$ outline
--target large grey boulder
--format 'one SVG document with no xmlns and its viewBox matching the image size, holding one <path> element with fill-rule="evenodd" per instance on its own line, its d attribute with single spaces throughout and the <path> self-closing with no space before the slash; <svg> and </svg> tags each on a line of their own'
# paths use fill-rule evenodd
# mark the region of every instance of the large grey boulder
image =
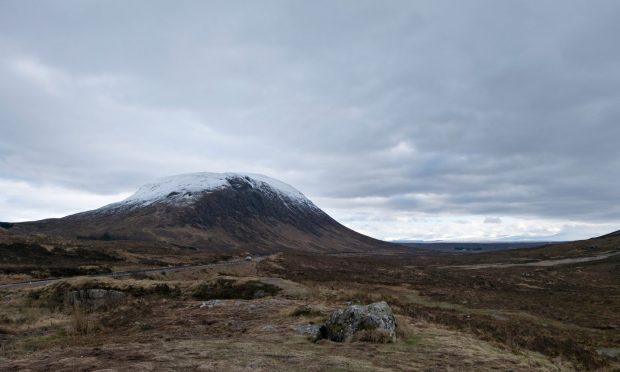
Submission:
<svg viewBox="0 0 620 372">
<path fill-rule="evenodd" d="M 382 301 L 366 305 L 353 305 L 343 310 L 338 310 L 333 313 L 325 324 L 320 329 L 321 337 L 338 342 L 348 342 L 355 339 L 379 342 L 391 342 L 395 341 L 396 335 L 396 327 L 394 315 L 389 305 L 386 302 Z"/>
<path fill-rule="evenodd" d="M 77 304 L 92 309 L 97 309 L 101 307 L 108 306 L 106 307 L 117 305 L 126 299 L 126 294 L 120 291 L 96 288 L 89 289 L 83 289 L 71 291 L 66 295 L 66 303 L 69 305 L 73 305 Z"/>
</svg>

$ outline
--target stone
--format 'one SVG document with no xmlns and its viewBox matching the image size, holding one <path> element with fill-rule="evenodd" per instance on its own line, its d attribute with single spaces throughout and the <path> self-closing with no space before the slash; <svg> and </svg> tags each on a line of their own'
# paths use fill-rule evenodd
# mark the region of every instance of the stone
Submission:
<svg viewBox="0 0 620 372">
<path fill-rule="evenodd" d="M 82 289 L 69 292 L 67 296 L 67 303 L 70 305 L 78 304 L 89 308 L 96 309 L 105 306 L 112 306 L 118 304 L 127 298 L 126 294 L 120 291 L 96 288 L 89 289 Z"/>
<path fill-rule="evenodd" d="M 395 341 L 396 335 L 396 325 L 394 316 L 390 307 L 385 301 L 381 301 L 367 305 L 352 305 L 343 310 L 338 310 L 333 313 L 325 324 L 319 328 L 321 337 L 337 342 L 348 342 L 352 340 L 357 333 L 361 333 L 368 334 L 372 332 L 376 334 L 383 335 L 382 339 L 389 341 Z"/>
<path fill-rule="evenodd" d="M 296 332 L 301 335 L 306 335 L 316 339 L 317 338 L 319 338 L 321 334 L 320 331 L 321 326 L 316 324 L 303 324 L 301 325 L 297 325 L 295 328 Z"/>
<path fill-rule="evenodd" d="M 203 301 L 199 307 L 202 308 L 206 308 L 204 307 L 211 308 L 212 308 L 221 304 L 223 302 L 220 300 L 214 299 L 216 300 Z"/>
</svg>

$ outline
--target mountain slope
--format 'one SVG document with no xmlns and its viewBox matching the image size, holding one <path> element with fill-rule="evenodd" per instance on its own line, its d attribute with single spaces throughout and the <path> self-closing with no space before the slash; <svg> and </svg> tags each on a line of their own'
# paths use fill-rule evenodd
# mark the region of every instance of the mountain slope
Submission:
<svg viewBox="0 0 620 372">
<path fill-rule="evenodd" d="M 135 194 L 120 202 L 111 204 L 96 210 L 80 213 L 62 218 L 15 224 L 12 231 L 23 233 L 40 233 L 74 238 L 165 241 L 171 243 L 195 248 L 221 251 L 233 248 L 250 248 L 254 251 L 297 250 L 333 252 L 372 251 L 379 249 L 390 249 L 401 250 L 398 246 L 376 240 L 357 233 L 338 223 L 310 201 L 301 192 L 286 184 L 263 175 L 230 173 L 196 173 L 163 178 L 154 183 L 142 186 Z"/>
<path fill-rule="evenodd" d="M 620 237 L 620 230 L 614 232 L 598 237 L 599 238 L 603 238 L 616 237 Z"/>
</svg>

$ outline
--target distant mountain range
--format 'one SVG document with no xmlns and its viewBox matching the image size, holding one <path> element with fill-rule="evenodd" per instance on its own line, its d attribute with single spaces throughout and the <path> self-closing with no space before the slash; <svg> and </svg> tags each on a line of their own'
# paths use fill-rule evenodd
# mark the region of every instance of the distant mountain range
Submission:
<svg viewBox="0 0 620 372">
<path fill-rule="evenodd" d="M 340 224 L 320 209 L 296 189 L 282 182 L 266 176 L 255 174 L 225 173 L 193 173 L 163 178 L 153 183 L 140 187 L 137 192 L 125 200 L 94 210 L 54 219 L 4 225 L 12 232 L 20 234 L 43 234 L 82 239 L 160 241 L 191 248 L 224 251 L 231 248 L 251 247 L 252 251 L 299 250 L 322 252 L 366 252 L 380 250 L 404 250 L 402 246 L 381 241 L 360 234 Z"/>
<path fill-rule="evenodd" d="M 530 248 L 543 246 L 549 244 L 558 244 L 562 242 L 523 242 L 519 241 L 513 242 L 447 242 L 443 241 L 433 242 L 421 242 L 399 241 L 394 241 L 394 242 L 410 248 L 424 249 L 428 250 L 448 252 L 483 252 L 503 250 L 525 248 Z"/>
</svg>

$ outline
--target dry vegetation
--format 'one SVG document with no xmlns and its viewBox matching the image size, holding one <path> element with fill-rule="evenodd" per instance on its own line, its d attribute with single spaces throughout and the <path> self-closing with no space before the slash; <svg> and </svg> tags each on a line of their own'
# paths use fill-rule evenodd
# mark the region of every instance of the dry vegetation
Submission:
<svg viewBox="0 0 620 372">
<path fill-rule="evenodd" d="M 265 262 L 262 268 L 265 275 L 277 275 L 312 286 L 320 285 L 333 291 L 328 297 L 344 299 L 349 298 L 362 303 L 386 299 L 398 312 L 415 320 L 440 324 L 450 328 L 502 346 L 516 353 L 526 350 L 542 353 L 553 360 L 570 361 L 575 368 L 587 370 L 618 368 L 618 361 L 602 350 L 620 351 L 620 256 L 616 255 L 600 261 L 544 267 L 520 266 L 480 270 L 449 268 L 447 263 L 474 261 L 477 255 L 432 255 L 412 257 L 317 257 L 298 254 L 281 256 L 275 263 Z M 529 261 L 548 258 L 548 251 L 537 249 L 520 251 L 517 257 L 529 252 Z M 496 259 L 500 262 L 514 257 L 508 252 L 498 252 Z M 487 261 L 492 253 L 480 258 Z M 536 256 L 541 251 L 545 253 L 544 257 Z M 567 255 L 573 255 L 574 251 L 568 250 Z"/>
<path fill-rule="evenodd" d="M 120 278 L 72 278 L 49 286 L 0 292 L 0 369 L 8 371 L 27 369 L 35 371 L 85 371 L 110 369 L 142 371 L 157 370 L 219 371 L 224 370 L 305 370 L 318 371 L 341 370 L 511 370 L 515 371 L 554 370 L 618 370 L 620 363 L 612 356 L 620 346 L 620 283 L 619 256 L 596 262 L 550 267 L 518 267 L 478 270 L 446 268 L 454 263 L 468 265 L 474 255 L 358 256 L 303 255 L 287 253 L 268 258 L 260 262 L 242 262 L 234 266 Z M 342 344 L 321 340 L 317 342 L 303 331 L 308 325 L 323 323 L 332 311 L 352 303 L 367 303 L 386 299 L 397 316 L 397 340 L 393 343 L 377 331 L 359 334 L 354 342 Z M 497 255 L 498 263 L 512 259 L 503 252 Z M 102 300 L 89 300 L 89 294 L 106 294 Z"/>
<path fill-rule="evenodd" d="M 235 255 L 243 255 L 242 251 L 232 251 L 227 254 L 201 251 L 186 247 L 160 242 L 80 240 L 40 235 L 17 235 L 0 229 L 0 283 L 12 283 L 53 277 L 57 278 L 104 273 L 183 265 L 188 264 L 192 265 L 215 262 L 228 259 Z"/>
</svg>

